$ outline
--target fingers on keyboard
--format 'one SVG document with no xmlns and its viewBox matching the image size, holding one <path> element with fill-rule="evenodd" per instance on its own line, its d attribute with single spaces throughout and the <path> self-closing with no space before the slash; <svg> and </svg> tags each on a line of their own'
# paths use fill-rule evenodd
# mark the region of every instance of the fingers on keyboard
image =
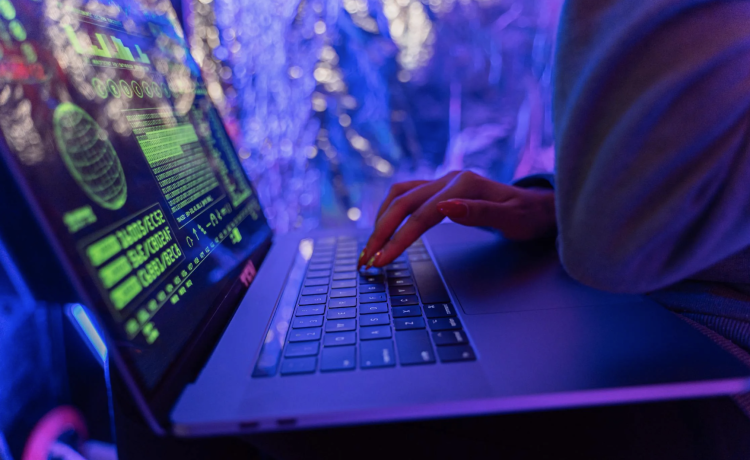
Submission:
<svg viewBox="0 0 750 460">
<path fill-rule="evenodd" d="M 280 375 L 310 374 L 317 371 L 324 372 L 385 368 L 401 365 L 411 365 L 473 361 L 476 357 L 441 278 L 424 245 L 418 241 L 391 264 L 382 269 L 356 270 L 357 255 L 361 249 L 354 240 L 327 238 L 321 250 L 316 248 L 309 264 L 294 316 L 291 320 Z"/>
</svg>

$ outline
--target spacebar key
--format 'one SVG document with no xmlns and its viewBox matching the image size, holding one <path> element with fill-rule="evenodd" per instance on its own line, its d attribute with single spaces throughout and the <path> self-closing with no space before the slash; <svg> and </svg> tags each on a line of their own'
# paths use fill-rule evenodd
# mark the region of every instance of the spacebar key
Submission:
<svg viewBox="0 0 750 460">
<path fill-rule="evenodd" d="M 419 261 L 411 263 L 412 272 L 419 291 L 422 303 L 425 304 L 447 302 L 451 301 L 436 268 L 431 261 Z"/>
</svg>

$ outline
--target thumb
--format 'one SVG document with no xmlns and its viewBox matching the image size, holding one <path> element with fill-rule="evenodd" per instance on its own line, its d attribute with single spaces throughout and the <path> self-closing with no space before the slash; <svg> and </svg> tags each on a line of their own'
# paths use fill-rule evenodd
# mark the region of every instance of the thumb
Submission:
<svg viewBox="0 0 750 460">
<path fill-rule="evenodd" d="M 437 207 L 439 212 L 453 221 L 460 224 L 468 226 L 481 226 L 492 227 L 500 229 L 504 216 L 507 212 L 507 208 L 498 203 L 482 200 L 454 199 L 438 203 Z"/>
</svg>

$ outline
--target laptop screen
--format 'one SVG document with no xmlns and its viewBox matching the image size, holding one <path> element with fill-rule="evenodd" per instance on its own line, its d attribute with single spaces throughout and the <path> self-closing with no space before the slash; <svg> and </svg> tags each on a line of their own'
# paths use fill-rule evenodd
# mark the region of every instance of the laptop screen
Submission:
<svg viewBox="0 0 750 460">
<path fill-rule="evenodd" d="M 44 221 L 49 235 L 63 254 L 72 279 L 84 298 L 98 311 L 122 356 L 131 363 L 147 389 L 155 386 L 208 313 L 227 292 L 241 266 L 271 235 L 255 193 L 203 84 L 177 23 L 160 1 L 0 0 L 0 123 L 6 160 Z M 28 241 L 28 251 L 34 251 L 34 241 Z"/>
</svg>

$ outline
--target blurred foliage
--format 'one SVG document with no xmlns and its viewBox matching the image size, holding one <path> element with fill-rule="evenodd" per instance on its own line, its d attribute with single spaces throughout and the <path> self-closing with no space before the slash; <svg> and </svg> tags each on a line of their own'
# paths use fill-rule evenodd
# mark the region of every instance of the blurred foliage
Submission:
<svg viewBox="0 0 750 460">
<path fill-rule="evenodd" d="M 191 51 L 202 68 L 209 92 L 223 115 L 243 161 L 258 190 L 269 220 L 278 233 L 322 225 L 370 225 L 386 189 L 395 181 L 438 176 L 455 169 L 470 169 L 505 183 L 518 176 L 553 169 L 553 151 L 551 116 L 551 64 L 560 0 L 198 0 L 184 0 Z"/>
</svg>

